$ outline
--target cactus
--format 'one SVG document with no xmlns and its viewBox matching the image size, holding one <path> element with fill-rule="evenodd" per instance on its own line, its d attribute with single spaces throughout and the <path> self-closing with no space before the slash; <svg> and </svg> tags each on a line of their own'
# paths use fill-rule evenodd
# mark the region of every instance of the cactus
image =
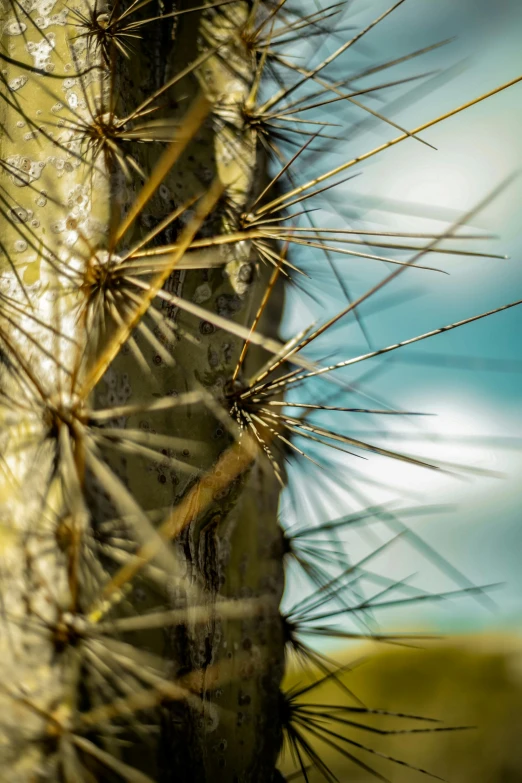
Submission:
<svg viewBox="0 0 522 783">
<path fill-rule="evenodd" d="M 401 0 L 311 70 L 290 60 L 280 43 L 318 33 L 340 13 L 340 4 L 302 14 L 281 2 L 236 0 L 180 3 L 7 0 L 2 7 L 2 257 L 0 274 L 2 605 L 0 716 L 2 779 L 14 783 L 33 781 L 277 781 L 278 756 L 285 736 L 306 779 L 310 761 L 327 780 L 334 779 L 310 743 L 315 734 L 338 746 L 338 739 L 299 699 L 319 683 L 287 694 L 280 689 L 286 659 L 293 649 L 347 691 L 334 663 L 302 640 L 303 632 L 327 633 L 323 615 L 345 613 L 350 569 L 331 561 L 327 533 L 351 523 L 346 519 L 283 534 L 278 517 L 279 493 L 286 483 L 285 460 L 317 461 L 306 445 L 380 455 L 430 467 L 438 466 L 313 422 L 314 411 L 405 414 L 376 403 L 362 408 L 292 393 L 334 376 L 334 371 L 497 312 L 498 308 L 396 344 L 333 363 L 313 360 L 307 348 L 380 289 L 429 254 L 455 252 L 439 246 L 473 215 L 469 213 L 439 236 L 385 236 L 344 228 L 317 228 L 307 206 L 354 166 L 521 80 L 515 80 L 411 131 L 371 111 L 399 131 L 390 142 L 308 180 L 298 168 L 302 155 L 329 136 L 327 119 L 311 120 L 307 112 L 346 100 L 358 105 L 365 91 L 331 79 L 326 68 L 402 4 Z M 394 271 L 340 311 L 283 344 L 277 337 L 286 285 L 303 285 L 299 257 L 305 246 L 320 254 L 343 287 L 334 259 L 336 255 L 392 262 Z M 315 585 L 316 593 L 286 615 L 278 611 L 287 559 L 294 558 Z M 344 705 L 333 719 L 340 723 L 373 711 Z M 352 758 L 369 749 L 352 740 L 338 749 Z M 464 581 L 461 589 L 480 592 Z"/>
</svg>

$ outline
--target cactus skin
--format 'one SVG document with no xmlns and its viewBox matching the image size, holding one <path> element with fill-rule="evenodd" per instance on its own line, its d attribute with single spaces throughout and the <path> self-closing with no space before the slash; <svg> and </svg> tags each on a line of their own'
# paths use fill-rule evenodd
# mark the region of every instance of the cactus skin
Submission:
<svg viewBox="0 0 522 783">
<path fill-rule="evenodd" d="M 40 247 L 48 243 L 49 252 L 72 264 L 78 261 L 74 249 L 77 227 L 88 234 L 89 241 L 102 245 L 110 211 L 110 184 L 107 177 L 95 175 L 96 201 L 89 186 L 84 184 L 88 167 L 56 141 L 66 133 L 58 126 L 61 109 L 79 93 L 71 87 L 75 73 L 68 47 L 65 5 L 34 3 L 25 21 L 18 21 L 13 7 L 3 8 L 3 44 L 11 60 L 25 64 L 5 63 L 2 109 L 2 186 L 5 197 L 3 219 L 2 295 L 16 298 L 22 307 L 27 307 L 16 277 L 22 278 L 24 289 L 42 325 L 25 316 L 7 321 L 2 312 L 3 357 L 2 392 L 20 400 L 21 390 L 6 356 L 6 345 L 20 355 L 44 385 L 48 400 L 63 380 L 52 356 L 71 367 L 73 357 L 70 343 L 49 330 L 50 324 L 64 322 L 77 299 L 74 291 L 61 300 L 49 289 L 58 287 L 66 291 L 66 280 L 56 278 L 51 267 L 41 260 Z M 72 602 L 66 562 L 55 539 L 57 527 L 42 514 L 42 493 L 48 485 L 50 508 L 55 508 L 57 520 L 68 516 L 59 481 L 53 479 L 56 444 L 46 431 L 49 423 L 44 398 L 33 397 L 31 408 L 20 420 L 9 421 L 9 413 L 3 408 L 2 437 L 2 578 L 3 604 L 15 618 L 26 618 L 29 625 L 10 623 L 1 636 L 1 654 L 5 664 L 0 708 L 2 716 L 2 775 L 14 782 L 59 779 L 58 735 L 48 748 L 41 740 L 49 727 L 46 713 L 67 721 L 77 702 L 78 664 L 66 648 L 57 663 L 51 637 L 31 627 L 30 621 L 35 615 L 52 626 L 60 619 L 58 607 L 68 608 Z M 88 88 L 95 100 L 100 95 L 101 84 L 93 70 Z M 42 17 L 45 31 L 34 30 L 34 19 Z M 54 137 L 50 138 L 36 128 L 46 123 Z M 20 700 L 22 696 L 43 711 L 31 710 Z M 35 439 L 20 450 L 19 443 L 30 435 Z M 71 317 L 63 330 L 75 334 Z M 25 320 L 26 337 L 16 326 Z M 61 79 L 46 78 L 60 71 Z M 54 95 L 48 92 L 48 82 L 54 86 Z M 64 320 L 57 314 L 63 306 Z"/>
<path fill-rule="evenodd" d="M 10 783 L 87 781 L 269 783 L 283 779 L 276 766 L 283 736 L 281 687 L 287 630 L 277 608 L 282 594 L 285 547 L 276 518 L 280 484 L 247 431 L 239 437 L 233 416 L 227 422 L 227 391 L 271 274 L 249 239 L 205 247 L 204 237 L 241 231 L 250 221 L 244 215 L 268 182 L 262 123 L 256 125 L 256 80 L 263 50 L 249 34 L 260 11 L 270 14 L 278 5 L 240 0 L 201 11 L 196 0 L 133 7 L 134 39 L 126 39 L 110 22 L 131 5 L 7 0 L 2 8 L 3 76 L 1 114 L 2 253 L 0 267 L 1 427 L 0 530 L 3 627 L 0 642 L 4 673 L 0 687 L 0 760 L 3 778 Z M 144 291 L 110 276 L 124 254 L 177 209 L 181 214 L 148 246 L 180 243 L 213 193 L 198 225 L 200 243 L 183 255 L 164 253 L 173 266 L 163 282 L 163 295 L 128 338 L 116 340 Z M 274 339 L 282 309 L 282 289 L 276 286 L 258 328 L 262 334 Z M 142 187 L 154 180 L 166 152 L 178 145 L 181 153 L 144 202 Z M 252 346 L 242 367 L 247 379 L 267 358 Z M 117 124 L 149 99 L 155 111 Z M 148 623 L 145 614 L 160 611 L 166 622 Z M 159 399 L 173 404 L 153 411 L 146 406 Z M 105 410 L 104 428 L 95 425 Z M 130 618 L 132 630 L 121 630 Z"/>
<path fill-rule="evenodd" d="M 65 428 L 71 375 L 77 353 L 69 341 L 48 327 L 57 327 L 95 359 L 97 323 L 74 318 L 85 292 L 66 276 L 68 268 L 83 272 L 93 254 L 107 246 L 111 226 L 126 213 L 143 184 L 132 167 L 126 179 L 112 150 L 106 146 L 93 162 L 97 147 L 87 142 L 99 105 L 109 106 L 111 88 L 116 95 L 115 115 L 126 113 L 194 61 L 199 51 L 220 45 L 220 51 L 162 96 L 164 104 L 154 117 L 163 119 L 172 138 L 172 122 L 182 122 L 188 101 L 200 90 L 218 109 L 159 188 L 125 239 L 127 247 L 175 208 L 203 190 L 217 176 L 224 187 L 222 202 L 235 213 L 242 210 L 257 180 L 263 181 L 263 166 L 252 133 L 241 126 L 239 107 L 246 97 L 254 75 L 252 56 L 235 33 L 250 11 L 246 2 L 229 4 L 226 15 L 219 9 L 148 23 L 131 59 L 110 64 L 99 41 L 81 36 L 74 10 L 86 16 L 114 9 L 80 3 L 28 3 L 19 23 L 14 4 L 3 12 L 3 41 L 10 59 L 4 70 L 2 173 L 4 198 L 2 295 L 15 297 L 22 309 L 28 296 L 39 324 L 27 316 L 24 334 L 17 321 L 1 319 L 5 344 L 41 386 L 41 394 L 17 422 L 3 421 L 2 446 L 6 468 L 1 479 L 3 518 L 3 599 L 13 617 L 24 618 L 0 641 L 6 683 L 14 683 L 35 709 L 15 702 L 18 691 L 2 690 L 2 768 L 9 781 L 79 779 L 78 745 L 69 739 L 68 721 L 74 723 L 81 704 L 82 661 L 67 640 L 58 651 L 54 638 L 30 627 L 35 616 L 55 630 L 64 615 L 80 618 L 92 602 L 94 585 L 72 575 L 72 545 L 59 549 L 58 526 L 71 517 L 78 536 L 95 534 L 100 521 L 122 512 L 101 489 L 99 479 L 81 466 L 80 441 Z M 134 646 L 163 656 L 167 634 L 167 651 L 176 656 L 173 672 L 217 667 L 232 654 L 233 668 L 216 697 L 210 725 L 195 714 L 183 737 L 165 705 L 160 779 L 182 779 L 269 780 L 281 741 L 269 716 L 282 673 L 283 641 L 275 613 L 282 591 L 282 566 L 277 554 L 277 485 L 272 475 L 258 465 L 223 490 L 185 530 L 184 544 L 193 569 L 204 579 L 209 606 L 217 593 L 232 597 L 273 596 L 267 616 L 228 622 L 215 618 L 202 626 L 135 633 Z M 162 353 L 139 335 L 136 342 L 151 371 L 149 377 L 137 366 L 134 353 L 122 349 L 90 397 L 94 408 L 137 403 L 160 396 L 186 393 L 202 385 L 219 397 L 235 366 L 244 341 L 199 319 L 173 311 L 171 321 L 194 334 L 194 340 L 166 344 Z M 181 498 L 198 473 L 208 471 L 231 440 L 212 414 L 189 407 L 160 414 L 130 416 L 116 425 L 165 433 L 197 444 L 188 474 L 169 469 L 160 453 L 153 463 L 140 455 L 103 451 L 109 465 L 144 511 L 171 507 Z M 248 325 L 263 291 L 264 270 L 256 275 L 250 250 L 237 245 L 226 251 L 226 268 L 174 272 L 166 289 Z M 145 174 L 153 170 L 165 144 L 120 142 Z M 157 779 L 159 751 L 142 740 L 125 761 Z M 169 591 L 161 596 L 138 578 L 139 588 L 131 599 L 137 612 L 169 605 Z M 19 381 L 4 362 L 2 392 L 19 399 Z M 79 492 L 71 502 L 68 471 L 76 466 Z M 220 127 L 219 112 L 235 114 L 239 128 Z M 52 732 L 46 714 L 56 718 L 55 742 L 40 741 Z M 201 682 L 201 699 L 210 699 L 213 683 Z M 20 452 L 19 441 L 28 430 L 35 440 Z M 260 762 L 258 735 L 275 735 L 263 748 Z M 103 766 L 93 772 L 99 781 L 114 773 Z M 132 18 L 156 16 L 148 6 Z M 163 241 L 174 241 L 178 232 L 174 226 Z M 42 503 L 42 492 L 47 486 L 50 497 Z M 238 726 L 238 709 L 245 718 Z M 57 356 L 66 369 L 55 366 Z"/>
</svg>

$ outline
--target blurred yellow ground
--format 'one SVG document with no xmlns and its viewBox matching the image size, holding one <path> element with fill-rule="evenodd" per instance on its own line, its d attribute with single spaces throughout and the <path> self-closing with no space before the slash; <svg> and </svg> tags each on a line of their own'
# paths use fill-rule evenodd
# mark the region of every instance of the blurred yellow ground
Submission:
<svg viewBox="0 0 522 783">
<path fill-rule="evenodd" d="M 356 648 L 335 658 L 342 663 L 359 659 L 356 669 L 343 677 L 344 681 L 368 707 L 418 714 L 443 720 L 446 725 L 477 727 L 466 731 L 382 737 L 353 728 L 333 726 L 334 730 L 368 746 L 426 769 L 450 783 L 522 783 L 522 637 L 472 636 L 447 639 L 440 642 L 421 642 L 423 649 L 417 650 L 375 645 Z M 353 747 L 345 747 L 394 783 L 413 783 L 431 778 L 378 758 Z M 374 778 L 328 748 L 314 744 L 341 783 L 367 783 Z M 331 682 L 308 695 L 302 700 L 324 703 L 348 703 L 339 687 Z M 371 723 L 382 728 L 414 728 L 423 724 L 388 718 L 372 718 Z M 286 687 L 309 681 L 302 669 L 292 669 L 286 677 Z M 316 771 L 309 771 L 310 783 L 318 783 L 323 779 Z M 281 768 L 287 773 L 296 768 L 287 757 Z"/>
</svg>

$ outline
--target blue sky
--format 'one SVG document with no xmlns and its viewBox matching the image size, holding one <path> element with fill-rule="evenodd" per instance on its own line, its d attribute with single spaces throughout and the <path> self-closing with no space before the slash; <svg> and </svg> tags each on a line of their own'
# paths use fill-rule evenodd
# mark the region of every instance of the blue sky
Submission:
<svg viewBox="0 0 522 783">
<path fill-rule="evenodd" d="M 379 443 L 448 462 L 463 463 L 496 475 L 468 475 L 465 481 L 377 457 L 355 467 L 369 478 L 393 485 L 393 490 L 352 482 L 372 503 L 386 501 L 405 493 L 401 502 L 456 504 L 457 509 L 416 520 L 414 529 L 477 583 L 506 582 L 494 594 L 498 607 L 490 612 L 469 598 L 451 602 L 451 606 L 382 612 L 378 617 L 383 628 L 422 626 L 439 630 L 471 630 L 500 627 L 519 628 L 522 615 L 522 523 L 520 519 L 522 458 L 521 349 L 522 308 L 517 308 L 403 350 L 386 359 L 386 369 L 364 388 L 406 410 L 422 410 L 434 415 L 416 421 L 400 419 L 385 429 L 402 433 L 399 439 L 388 435 Z M 522 88 L 520 84 L 421 134 L 437 151 L 411 139 L 357 167 L 358 177 L 340 187 L 335 198 L 346 216 L 345 226 L 393 231 L 441 231 L 463 213 L 471 209 L 512 172 L 522 169 Z M 368 103 L 410 129 L 519 75 L 522 4 L 516 0 L 437 0 L 408 0 L 349 52 L 332 73 L 344 75 L 454 36 L 454 42 L 393 70 L 393 79 L 426 71 L 437 72 L 417 84 L 410 106 L 399 99 L 407 90 L 387 92 L 384 103 Z M 522 179 L 521 175 L 471 222 L 472 229 L 498 236 L 487 243 L 487 252 L 509 255 L 508 260 L 431 255 L 447 275 L 410 269 L 362 310 L 373 346 L 381 347 L 522 297 Z M 342 138 L 329 156 L 310 156 L 305 164 L 319 173 L 399 135 L 392 127 L 371 120 L 355 135 L 346 132 L 362 116 L 351 108 L 343 114 Z M 450 589 L 454 585 L 401 543 L 378 563 L 383 572 L 399 578 L 418 571 L 412 581 L 429 589 Z M 287 300 L 285 334 L 343 308 L 343 300 L 337 286 L 323 285 L 320 304 L 291 293 Z M 354 320 L 348 320 L 321 344 L 338 359 L 364 353 L 367 346 Z M 379 262 L 346 261 L 342 256 L 337 266 L 356 295 L 388 272 Z M 360 28 L 386 8 L 387 3 L 354 0 L 344 19 Z M 323 514 L 337 516 L 358 506 L 353 495 L 333 491 L 324 498 Z M 305 42 L 297 53 L 309 60 L 324 56 L 351 33 L 343 33 L 319 52 Z M 344 432 L 382 429 L 381 421 L 364 422 L 351 416 Z M 320 225 L 340 226 L 339 217 L 325 209 Z M 352 538 L 347 546 L 353 557 L 370 543 Z M 356 367 L 341 372 L 344 381 L 354 381 L 362 372 Z M 412 359 L 432 354 L 438 363 L 432 367 Z M 287 600 L 289 604 L 301 586 L 290 579 Z M 354 471 L 354 460 L 343 456 L 342 471 Z M 485 250 L 486 242 L 467 243 L 468 248 Z M 475 369 L 468 368 L 470 358 L 476 359 Z M 448 356 L 453 366 L 439 364 Z M 377 539 L 386 535 L 375 527 Z"/>
</svg>

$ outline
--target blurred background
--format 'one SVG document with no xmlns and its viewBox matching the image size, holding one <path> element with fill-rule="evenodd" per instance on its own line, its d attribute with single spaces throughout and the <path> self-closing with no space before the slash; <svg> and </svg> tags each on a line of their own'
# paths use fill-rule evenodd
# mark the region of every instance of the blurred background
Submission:
<svg viewBox="0 0 522 783">
<path fill-rule="evenodd" d="M 522 683 L 521 648 L 516 638 L 489 635 L 453 638 L 418 650 L 393 650 L 359 648 L 356 656 L 343 656 L 355 665 L 354 670 L 341 678 L 363 704 L 376 708 L 438 719 L 446 726 L 469 727 L 462 730 L 427 734 L 410 734 L 382 736 L 352 727 L 335 726 L 333 730 L 377 752 L 403 761 L 428 772 L 430 776 L 349 745 L 344 747 L 374 769 L 385 780 L 395 783 L 415 783 L 420 780 L 435 779 L 458 783 L 518 783 L 522 778 L 522 751 L 520 740 L 522 729 Z M 369 783 L 376 778 L 328 746 L 311 737 L 314 748 L 341 783 Z M 382 729 L 409 729 L 421 725 L 418 721 L 366 716 L 364 723 Z M 325 713 L 330 705 L 344 700 L 337 685 L 329 683 L 314 694 L 313 703 L 326 704 Z M 302 671 L 288 674 L 287 685 L 292 686 L 305 680 Z M 296 768 L 287 753 L 282 768 L 290 776 Z M 310 783 L 318 783 L 324 779 L 315 769 L 307 770 Z M 352 715 L 353 721 L 362 716 Z"/>
<path fill-rule="evenodd" d="M 448 470 L 435 472 L 372 454 L 363 462 L 343 454 L 327 455 L 330 468 L 321 475 L 301 462 L 289 464 L 289 486 L 280 508 L 283 526 L 315 525 L 379 504 L 397 511 L 404 536 L 386 548 L 399 529 L 381 516 L 343 531 L 336 544 L 354 564 L 382 547 L 372 562 L 372 571 L 419 592 L 447 592 L 467 585 L 499 584 L 486 594 L 389 605 L 364 617 L 369 632 L 420 632 L 446 636 L 445 640 L 416 643 L 417 650 L 314 636 L 309 639 L 315 648 L 341 662 L 365 658 L 345 680 L 366 705 L 440 718 L 450 724 L 479 726 L 467 732 L 370 739 L 371 746 L 409 761 L 455 783 L 509 783 L 522 780 L 522 657 L 521 479 L 522 471 L 522 309 L 515 308 L 454 331 L 340 371 L 337 376 L 360 389 L 346 405 L 378 400 L 398 409 L 428 413 L 426 417 L 346 417 L 343 431 L 379 445 L 443 463 Z M 420 134 L 433 148 L 412 138 L 350 170 L 359 176 L 330 191 L 317 216 L 316 225 L 370 230 L 441 233 L 512 175 L 502 192 L 470 219 L 464 233 L 493 234 L 492 240 L 465 242 L 466 248 L 509 258 L 431 255 L 428 262 L 444 273 L 410 269 L 360 308 L 363 327 L 352 315 L 342 321 L 308 356 L 338 362 L 522 298 L 522 83 Z M 422 79 L 365 96 L 360 100 L 409 130 L 518 76 L 521 70 L 522 3 L 518 0 L 408 0 L 325 72 L 333 79 L 344 80 L 354 74 L 353 88 L 424 74 Z M 340 138 L 320 153 L 308 150 L 301 162 L 307 179 L 400 135 L 394 128 L 343 102 L 327 112 Z M 298 288 L 288 288 L 284 336 L 342 309 L 346 302 L 317 251 L 295 255 L 313 278 L 313 297 Z M 339 256 L 335 265 L 354 298 L 393 270 L 380 263 Z M 320 37 L 292 44 L 292 56 L 307 67 L 317 64 L 354 33 L 347 31 L 333 35 L 319 48 Z M 390 2 L 352 0 L 337 25 L 359 30 L 390 6 Z M 289 611 L 312 587 L 301 569 L 291 566 L 283 605 Z M 357 81 L 358 73 L 441 41 L 448 43 L 382 73 Z M 367 781 L 371 777 L 324 747 L 340 781 Z M 371 763 L 391 781 L 415 781 L 422 774 L 372 758 Z M 327 703 L 342 694 L 330 683 L 315 695 Z M 290 684 L 307 678 L 301 668 L 289 673 Z M 357 627 L 341 616 L 335 626 L 348 631 Z M 314 393 L 326 399 L 332 390 L 318 385 Z M 323 779 L 312 770 L 310 781 Z M 307 450 L 317 458 L 324 452 Z"/>
</svg>

